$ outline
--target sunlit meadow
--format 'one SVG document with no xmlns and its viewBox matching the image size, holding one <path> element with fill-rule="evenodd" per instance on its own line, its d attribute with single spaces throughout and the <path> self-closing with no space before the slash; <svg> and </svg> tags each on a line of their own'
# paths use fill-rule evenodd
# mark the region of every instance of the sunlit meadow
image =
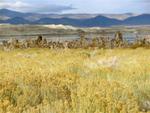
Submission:
<svg viewBox="0 0 150 113">
<path fill-rule="evenodd" d="M 137 49 L 105 49 L 92 50 L 76 49 L 52 49 L 54 50 L 46 49 L 31 49 L 19 50 L 21 49 L 10 51 L 11 52 L 0 51 L 0 113 L 142 113 L 149 112 L 150 108 L 150 49 L 139 48 Z"/>
</svg>

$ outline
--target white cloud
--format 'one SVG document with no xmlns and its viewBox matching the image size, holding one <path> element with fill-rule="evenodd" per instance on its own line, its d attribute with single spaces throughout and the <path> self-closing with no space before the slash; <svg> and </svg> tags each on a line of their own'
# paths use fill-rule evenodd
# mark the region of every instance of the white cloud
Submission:
<svg viewBox="0 0 150 113">
<path fill-rule="evenodd" d="M 124 13 L 128 12 L 139 13 L 145 13 L 150 11 L 150 7 L 149 9 L 150 4 L 150 0 L 0 0 L 0 8 L 6 8 L 24 12 L 29 12 L 48 13 L 60 13 L 64 12 L 73 13 Z M 74 9 L 75 6 L 76 9 Z M 70 5 L 71 3 L 72 5 Z M 73 7 L 71 6 L 73 5 Z"/>
<path fill-rule="evenodd" d="M 71 8 L 73 7 L 69 5 L 70 6 L 65 5 L 61 5 L 49 4 L 49 3 L 47 4 L 43 3 L 39 3 L 39 2 L 34 4 L 30 4 L 22 1 L 23 0 L 17 0 L 13 1 L 0 1 L 0 8 L 4 8 L 18 11 L 27 12 L 31 12 L 46 13 L 60 13 L 67 10 L 71 10 L 75 8 Z"/>
<path fill-rule="evenodd" d="M 23 10 L 28 8 L 32 6 L 31 5 L 27 3 L 25 3 L 19 0 L 15 1 L 9 2 L 8 1 L 6 2 L 2 1 L 4 2 L 0 2 L 0 7 L 2 8 L 6 8 L 15 10 L 19 10 L 23 11 Z"/>
</svg>

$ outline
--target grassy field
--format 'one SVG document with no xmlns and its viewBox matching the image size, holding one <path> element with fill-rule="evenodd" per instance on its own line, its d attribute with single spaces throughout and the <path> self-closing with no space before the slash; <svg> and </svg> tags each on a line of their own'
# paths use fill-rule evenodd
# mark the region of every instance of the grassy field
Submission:
<svg viewBox="0 0 150 113">
<path fill-rule="evenodd" d="M 150 49 L 139 48 L 137 49 L 133 49 L 95 50 L 85 50 L 81 49 L 73 50 L 65 49 L 67 50 L 34 49 L 16 50 L 9 52 L 0 51 L 0 113 L 145 113 L 145 112 L 149 113 L 150 107 Z"/>
</svg>

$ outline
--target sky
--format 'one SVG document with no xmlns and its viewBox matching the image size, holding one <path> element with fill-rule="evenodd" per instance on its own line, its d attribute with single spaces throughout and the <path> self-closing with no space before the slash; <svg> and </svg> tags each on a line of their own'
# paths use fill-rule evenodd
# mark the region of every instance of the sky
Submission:
<svg viewBox="0 0 150 113">
<path fill-rule="evenodd" d="M 4 8 L 19 11 L 23 12 L 27 12 L 46 13 L 61 13 L 59 14 L 66 13 L 105 13 L 112 14 L 131 13 L 150 13 L 150 0 L 0 0 L 0 8 Z"/>
</svg>

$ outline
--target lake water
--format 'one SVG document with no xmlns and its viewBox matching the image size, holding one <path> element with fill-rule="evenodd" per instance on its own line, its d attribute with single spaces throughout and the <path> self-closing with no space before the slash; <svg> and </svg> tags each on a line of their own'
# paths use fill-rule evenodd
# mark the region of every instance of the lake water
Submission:
<svg viewBox="0 0 150 113">
<path fill-rule="evenodd" d="M 71 35 L 58 35 L 46 34 L 41 35 L 44 37 L 42 38 L 45 38 L 49 41 L 60 41 L 69 40 L 67 41 L 74 40 L 80 38 L 77 34 Z M 30 38 L 32 39 L 37 38 L 38 35 L 34 34 L 35 35 L 7 35 L 9 36 L 5 35 L 1 36 L 0 34 L 0 42 L 2 42 L 4 40 L 8 40 L 12 38 L 15 38 L 21 40 L 30 39 Z M 132 33 L 123 33 L 123 36 L 126 41 L 132 42 L 136 40 L 136 34 Z M 100 34 L 89 34 L 85 36 L 87 37 L 85 38 L 91 38 L 101 36 Z M 107 34 L 108 37 L 113 38 L 114 36 L 114 34 Z"/>
</svg>

